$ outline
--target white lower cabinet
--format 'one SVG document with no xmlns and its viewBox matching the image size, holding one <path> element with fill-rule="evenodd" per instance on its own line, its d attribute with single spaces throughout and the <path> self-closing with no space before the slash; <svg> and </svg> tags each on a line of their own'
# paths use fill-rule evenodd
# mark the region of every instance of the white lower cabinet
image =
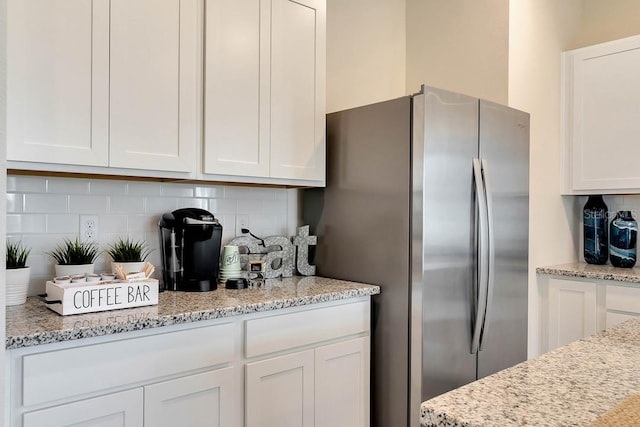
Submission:
<svg viewBox="0 0 640 427">
<path fill-rule="evenodd" d="M 246 427 L 269 426 L 362 427 L 369 426 L 369 342 L 368 336 L 319 347 L 314 350 L 309 350 L 246 364 Z"/>
<path fill-rule="evenodd" d="M 135 389 L 72 403 L 66 404 L 24 414 L 23 427 L 87 426 L 96 427 L 135 427 L 143 425 L 143 388 Z"/>
<path fill-rule="evenodd" d="M 202 426 L 219 427 L 240 425 L 239 414 L 239 402 L 237 398 L 237 386 L 232 367 L 228 367 L 159 383 L 144 387 L 144 426 L 164 427 L 185 426 Z"/>
<path fill-rule="evenodd" d="M 315 350 L 315 427 L 342 427 L 369 426 L 369 411 L 370 345 L 368 336 L 321 347 Z"/>
<path fill-rule="evenodd" d="M 5 425 L 14 427 L 65 426 L 104 427 L 222 426 L 226 427 L 257 426 L 339 426 L 369 426 L 370 306 L 369 296 L 345 301 L 330 302 L 176 326 L 7 350 L 7 407 Z"/>
<path fill-rule="evenodd" d="M 313 426 L 314 406 L 314 350 L 308 350 L 300 352 L 246 364 L 246 427 L 271 426 Z"/>
<path fill-rule="evenodd" d="M 594 334 L 640 315 L 640 287 L 627 283 L 607 280 L 579 279 L 566 279 L 542 275 L 540 279 L 542 296 L 541 325 L 540 343 L 542 352 L 548 351 Z"/>
<path fill-rule="evenodd" d="M 365 427 L 369 425 L 369 363 L 370 303 L 361 300 L 357 302 L 345 302 L 320 309 L 313 309 L 280 314 L 276 313 L 248 320 L 245 325 L 245 356 L 249 359 L 245 371 L 245 414 L 247 427 L 268 426 L 331 426 Z"/>
<path fill-rule="evenodd" d="M 192 375 L 125 391 L 31 412 L 24 414 L 23 427 L 50 427 L 76 425 L 91 427 L 136 427 L 141 426 L 156 427 L 197 426 L 219 427 L 240 425 L 239 415 L 240 411 L 239 402 L 237 398 L 237 386 L 232 366 L 199 374 Z"/>
<path fill-rule="evenodd" d="M 546 352 L 582 338 L 597 333 L 596 283 L 593 283 L 550 278 L 548 285 L 546 340 Z"/>
</svg>

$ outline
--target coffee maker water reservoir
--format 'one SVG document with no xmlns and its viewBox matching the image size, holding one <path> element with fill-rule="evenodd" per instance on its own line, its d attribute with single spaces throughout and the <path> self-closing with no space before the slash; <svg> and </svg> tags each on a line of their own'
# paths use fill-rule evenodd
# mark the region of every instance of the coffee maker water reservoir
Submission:
<svg viewBox="0 0 640 427">
<path fill-rule="evenodd" d="M 221 245 L 222 227 L 212 213 L 205 210 L 196 208 L 186 208 L 163 214 L 159 223 L 164 288 L 168 290 L 183 291 L 208 291 L 216 289 L 219 269 L 219 262 Z"/>
</svg>

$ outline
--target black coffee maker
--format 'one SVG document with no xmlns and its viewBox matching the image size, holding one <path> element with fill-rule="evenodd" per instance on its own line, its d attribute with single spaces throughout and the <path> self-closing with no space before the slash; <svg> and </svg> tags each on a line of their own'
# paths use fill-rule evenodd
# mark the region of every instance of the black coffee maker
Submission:
<svg viewBox="0 0 640 427">
<path fill-rule="evenodd" d="M 159 222 L 160 240 L 162 251 L 162 261 L 164 288 L 168 290 L 181 291 L 209 291 L 217 289 L 221 244 L 222 228 L 215 216 L 206 210 L 195 208 L 185 208 L 163 214 Z"/>
</svg>

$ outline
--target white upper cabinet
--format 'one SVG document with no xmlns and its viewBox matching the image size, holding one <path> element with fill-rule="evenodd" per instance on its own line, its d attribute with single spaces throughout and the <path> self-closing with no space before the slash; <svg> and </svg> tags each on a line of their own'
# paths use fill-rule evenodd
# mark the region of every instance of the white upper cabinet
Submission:
<svg viewBox="0 0 640 427">
<path fill-rule="evenodd" d="M 198 137 L 198 89 L 201 3 L 197 0 L 9 0 L 7 13 L 8 31 L 8 101 L 8 160 L 57 164 L 158 170 L 176 172 L 190 172 L 195 170 Z"/>
<path fill-rule="evenodd" d="M 189 172 L 195 169 L 198 135 L 197 128 L 198 100 L 197 89 L 199 58 L 198 45 L 199 13 L 197 0 L 111 0 L 110 31 L 110 117 L 109 138 L 110 166 L 128 168 Z"/>
<path fill-rule="evenodd" d="M 228 175 L 239 177 L 259 177 L 272 179 L 253 181 L 269 183 L 276 179 L 324 186 L 325 161 L 325 0 L 305 0 L 296 2 L 288 0 L 207 0 L 206 5 L 204 163 L 203 172 L 207 174 Z"/>
<path fill-rule="evenodd" d="M 566 52 L 563 57 L 563 128 L 565 179 L 564 194 L 615 193 L 640 193 L 640 146 L 638 139 L 640 132 L 640 86 L 637 81 L 640 70 L 640 35 Z"/>
<path fill-rule="evenodd" d="M 271 175 L 279 178 L 316 180 L 323 181 L 325 173 L 325 44 L 325 5 L 323 0 L 272 0 L 271 47 L 271 134 Z"/>
<path fill-rule="evenodd" d="M 269 10 L 259 0 L 206 0 L 205 67 L 205 86 L 204 109 L 205 122 L 204 141 L 204 172 L 209 174 L 246 175 L 261 177 L 269 177 L 269 141 L 268 137 L 269 123 L 268 107 L 269 95 L 267 74 L 260 72 L 269 68 L 268 47 L 268 26 L 261 28 L 260 22 L 268 22 L 268 17 L 260 17 Z M 262 56 L 261 51 L 268 53 Z"/>
<path fill-rule="evenodd" d="M 108 69 L 109 57 L 109 0 L 7 0 L 7 156 L 9 160 L 103 166 L 108 165 L 109 81 Z"/>
<path fill-rule="evenodd" d="M 325 0 L 8 0 L 7 12 L 8 136 L 7 151 L 8 169 L 14 169 L 198 179 L 261 184 L 325 186 Z"/>
</svg>

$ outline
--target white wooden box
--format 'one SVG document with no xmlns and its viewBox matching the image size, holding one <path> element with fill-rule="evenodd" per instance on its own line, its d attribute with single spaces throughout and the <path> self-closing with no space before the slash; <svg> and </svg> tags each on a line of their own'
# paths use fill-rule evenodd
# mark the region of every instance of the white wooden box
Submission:
<svg viewBox="0 0 640 427">
<path fill-rule="evenodd" d="M 159 285 L 157 279 L 146 279 L 129 282 L 121 281 L 110 281 L 94 283 L 83 283 L 57 284 L 51 281 L 46 281 L 46 295 L 44 300 L 48 308 L 62 315 L 77 314 L 135 307 L 153 305 L 157 305 Z"/>
</svg>

